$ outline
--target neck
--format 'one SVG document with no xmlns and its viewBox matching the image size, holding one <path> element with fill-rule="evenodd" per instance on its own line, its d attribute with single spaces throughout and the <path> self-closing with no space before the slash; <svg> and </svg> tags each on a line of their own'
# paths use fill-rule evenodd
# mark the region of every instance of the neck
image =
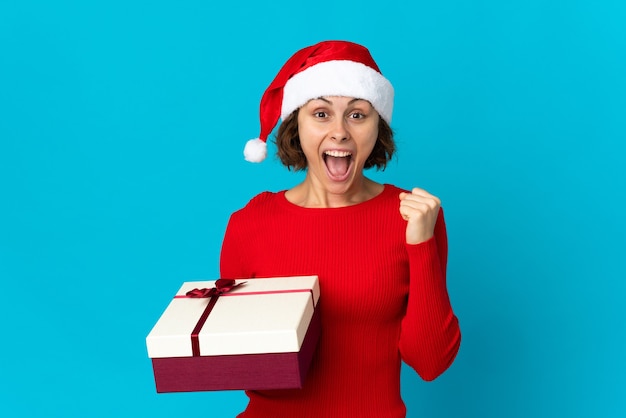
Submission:
<svg viewBox="0 0 626 418">
<path fill-rule="evenodd" d="M 382 192 L 384 186 L 365 177 L 354 183 L 347 189 L 337 188 L 337 190 L 331 190 L 323 186 L 307 175 L 304 181 L 293 188 L 287 191 L 285 195 L 288 201 L 301 207 L 316 208 L 332 208 L 349 206 L 361 203 L 370 199 Z"/>
</svg>

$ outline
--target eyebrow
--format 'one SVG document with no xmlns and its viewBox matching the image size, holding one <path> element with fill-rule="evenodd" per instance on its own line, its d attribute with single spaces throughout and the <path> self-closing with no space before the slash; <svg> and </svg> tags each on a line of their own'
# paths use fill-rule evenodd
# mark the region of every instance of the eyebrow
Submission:
<svg viewBox="0 0 626 418">
<path fill-rule="evenodd" d="M 329 104 L 332 104 L 332 101 L 327 99 L 324 97 L 317 97 L 316 100 L 321 100 Z M 347 103 L 350 104 L 351 104 L 357 101 L 367 101 L 367 100 L 359 98 L 354 98 Z"/>
</svg>

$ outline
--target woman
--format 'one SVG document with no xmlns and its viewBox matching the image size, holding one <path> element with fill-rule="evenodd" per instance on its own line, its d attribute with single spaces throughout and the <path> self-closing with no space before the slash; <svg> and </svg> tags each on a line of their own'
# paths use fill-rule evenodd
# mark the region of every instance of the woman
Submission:
<svg viewBox="0 0 626 418">
<path fill-rule="evenodd" d="M 433 380 L 450 366 L 461 344 L 458 322 L 451 307 L 446 287 L 447 236 L 439 199 L 422 189 L 402 190 L 392 185 L 376 183 L 364 175 L 364 170 L 373 167 L 383 170 L 395 151 L 390 123 L 393 104 L 393 87 L 383 76 L 366 48 L 350 42 L 327 41 L 300 50 L 287 61 L 265 93 L 261 102 L 261 137 L 247 143 L 244 153 L 248 161 L 262 161 L 266 154 L 266 140 L 280 117 L 283 121 L 277 135 L 278 157 L 289 169 L 306 170 L 305 180 L 288 190 L 275 193 L 265 192 L 255 197 L 242 209 L 232 215 L 225 234 L 221 256 L 221 277 L 235 278 L 310 275 L 319 275 L 321 294 L 322 335 L 303 390 L 248 391 L 250 401 L 241 418 L 266 417 L 327 417 L 392 418 L 405 417 L 406 409 L 400 395 L 400 361 L 406 362 L 425 380 Z"/>
</svg>

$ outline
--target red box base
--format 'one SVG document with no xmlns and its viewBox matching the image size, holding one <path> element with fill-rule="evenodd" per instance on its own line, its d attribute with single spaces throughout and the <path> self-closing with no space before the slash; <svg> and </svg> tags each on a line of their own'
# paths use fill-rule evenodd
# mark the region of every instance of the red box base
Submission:
<svg viewBox="0 0 626 418">
<path fill-rule="evenodd" d="M 317 345 L 321 329 L 319 303 L 315 310 L 303 342 L 299 352 L 196 357 L 152 358 L 157 393 L 206 391 L 223 390 L 259 390 L 301 388 Z"/>
</svg>

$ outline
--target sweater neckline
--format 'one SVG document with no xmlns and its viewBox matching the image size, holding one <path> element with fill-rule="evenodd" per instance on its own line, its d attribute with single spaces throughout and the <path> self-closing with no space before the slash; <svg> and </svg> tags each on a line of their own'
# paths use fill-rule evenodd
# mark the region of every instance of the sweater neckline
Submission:
<svg viewBox="0 0 626 418">
<path fill-rule="evenodd" d="M 383 199 L 388 195 L 393 192 L 393 188 L 389 184 L 383 183 L 383 190 L 375 196 L 369 199 L 359 203 L 351 205 L 333 208 L 302 207 L 290 202 L 285 195 L 288 190 L 283 190 L 277 193 L 278 195 L 278 202 L 284 207 L 294 211 L 312 213 L 343 212 L 359 211 L 370 207 L 370 206 L 378 204 L 379 201 Z"/>
</svg>

